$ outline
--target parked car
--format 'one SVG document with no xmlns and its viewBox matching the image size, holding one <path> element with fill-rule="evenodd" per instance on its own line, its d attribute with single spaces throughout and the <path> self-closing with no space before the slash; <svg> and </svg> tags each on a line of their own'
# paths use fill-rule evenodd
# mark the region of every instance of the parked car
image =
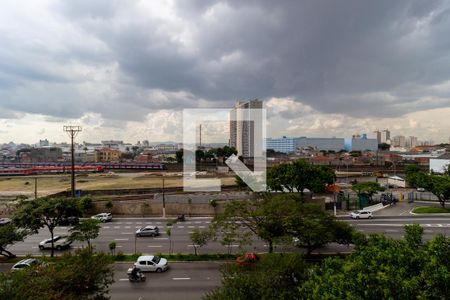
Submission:
<svg viewBox="0 0 450 300">
<path fill-rule="evenodd" d="M 69 216 L 71 217 L 66 217 L 61 220 L 58 224 L 58 225 L 63 226 L 73 226 L 78 224 L 79 222 L 79 218 L 75 216 Z"/>
<path fill-rule="evenodd" d="M 169 266 L 167 261 L 165 258 L 161 258 L 157 256 L 154 256 L 151 255 L 147 256 L 140 256 L 134 264 L 137 268 L 138 268 L 143 272 L 162 272 L 167 270 Z"/>
<path fill-rule="evenodd" d="M 16 263 L 11 269 L 13 271 L 15 271 L 25 269 L 30 267 L 39 266 L 44 264 L 43 262 L 37 259 L 31 258 L 27 258 L 29 259 L 24 259 Z"/>
<path fill-rule="evenodd" d="M 426 191 L 425 188 L 418 187 L 417 190 L 417 192 L 425 192 Z"/>
<path fill-rule="evenodd" d="M 7 218 L 0 218 L 0 226 L 6 225 L 10 223 L 11 221 L 11 219 Z"/>
<path fill-rule="evenodd" d="M 91 219 L 96 219 L 102 222 L 105 222 L 112 221 L 112 214 L 110 213 L 99 213 L 99 214 L 92 216 Z"/>
<path fill-rule="evenodd" d="M 69 248 L 72 242 L 65 236 L 54 236 L 53 241 L 54 244 L 53 245 L 54 249 L 59 250 L 61 250 L 65 248 Z M 39 243 L 39 249 L 43 250 L 46 249 L 52 249 L 52 238 L 44 240 L 43 241 Z"/>
<path fill-rule="evenodd" d="M 351 213 L 351 218 L 356 219 L 362 219 L 366 218 L 371 219 L 373 217 L 372 212 L 363 210 L 358 210 L 360 211 L 355 211 Z"/>
<path fill-rule="evenodd" d="M 159 228 L 156 226 L 148 225 L 138 229 L 136 232 L 136 236 L 138 237 L 147 236 L 158 236 L 159 234 Z"/>
</svg>

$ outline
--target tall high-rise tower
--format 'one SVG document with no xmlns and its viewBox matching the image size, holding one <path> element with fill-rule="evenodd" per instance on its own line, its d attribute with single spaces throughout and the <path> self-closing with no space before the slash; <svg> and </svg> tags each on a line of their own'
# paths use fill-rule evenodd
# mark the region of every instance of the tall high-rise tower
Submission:
<svg viewBox="0 0 450 300">
<path fill-rule="evenodd" d="M 256 100 L 244 101 L 237 101 L 234 107 L 230 113 L 230 146 L 236 148 L 239 156 L 248 157 L 254 157 L 254 121 L 247 120 L 249 115 L 250 109 L 262 109 L 263 105 L 262 101 Z"/>
</svg>

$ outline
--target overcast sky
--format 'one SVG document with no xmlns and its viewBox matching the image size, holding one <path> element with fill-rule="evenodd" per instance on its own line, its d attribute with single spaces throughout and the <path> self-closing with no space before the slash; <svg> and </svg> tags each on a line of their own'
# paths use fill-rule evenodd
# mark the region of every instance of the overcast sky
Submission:
<svg viewBox="0 0 450 300">
<path fill-rule="evenodd" d="M 152 141 L 181 140 L 181 109 L 186 108 L 230 108 L 236 100 L 257 98 L 264 101 L 268 111 L 268 135 L 272 137 L 286 136 L 345 137 L 365 132 L 372 136 L 374 130 L 389 128 L 392 135 L 416 135 L 422 140 L 448 141 L 450 132 L 450 1 L 355 0 L 230 1 L 196 0 L 162 1 L 88 0 L 66 1 L 49 0 L 37 1 L 0 0 L 0 143 L 12 141 L 32 143 L 44 138 L 54 141 L 67 141 L 61 126 L 68 124 L 81 125 L 84 130 L 77 140 L 96 141 L 115 138 L 131 142 L 146 139 Z M 210 142 L 227 141 L 229 135 L 215 133 L 209 136 Z"/>
</svg>

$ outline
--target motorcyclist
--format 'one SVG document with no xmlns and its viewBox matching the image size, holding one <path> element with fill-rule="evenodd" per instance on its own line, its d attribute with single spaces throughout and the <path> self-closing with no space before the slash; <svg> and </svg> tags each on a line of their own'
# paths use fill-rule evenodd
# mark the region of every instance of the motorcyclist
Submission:
<svg viewBox="0 0 450 300">
<path fill-rule="evenodd" d="M 139 280 L 140 278 L 140 272 L 139 268 L 138 268 L 135 266 L 134 266 L 131 272 L 131 278 L 134 280 Z"/>
</svg>

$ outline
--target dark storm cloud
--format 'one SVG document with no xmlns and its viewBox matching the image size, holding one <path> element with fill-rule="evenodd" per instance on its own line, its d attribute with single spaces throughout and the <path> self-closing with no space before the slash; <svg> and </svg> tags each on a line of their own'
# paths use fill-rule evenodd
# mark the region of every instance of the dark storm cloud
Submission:
<svg viewBox="0 0 450 300">
<path fill-rule="evenodd" d="M 450 37 L 450 9 L 447 1 L 394 1 L 390 0 L 368 1 L 353 0 L 343 1 L 324 0 L 284 1 L 178 1 L 168 10 L 159 6 L 160 2 L 130 1 L 97 1 L 77 1 L 63 1 L 51 6 L 53 13 L 94 42 L 96 47 L 64 47 L 59 51 L 49 51 L 49 55 L 58 57 L 62 64 L 80 63 L 96 69 L 104 65 L 116 65 L 117 74 L 96 93 L 83 93 L 82 87 L 68 84 L 67 92 L 57 89 L 50 89 L 49 114 L 60 116 L 76 116 L 88 111 L 98 112 L 109 118 L 139 119 L 153 109 L 194 107 L 199 105 L 199 99 L 226 108 L 238 99 L 253 98 L 290 97 L 324 113 L 334 112 L 360 116 L 395 116 L 414 111 L 450 106 L 450 91 L 444 86 L 450 79 Z M 38 74 L 18 68 L 1 70 L 31 82 L 38 80 L 53 81 L 52 73 L 44 68 Z M 64 105 L 64 101 L 50 99 L 71 99 L 71 93 L 85 99 L 76 107 Z M 0 100 L 0 105 L 23 111 L 34 105 L 31 100 L 20 104 L 7 105 Z M 90 76 L 65 78 L 77 83 L 91 80 Z M 39 112 L 46 100 L 42 98 L 33 112 Z M 5 92 L 5 97 L 19 101 Z"/>
</svg>

